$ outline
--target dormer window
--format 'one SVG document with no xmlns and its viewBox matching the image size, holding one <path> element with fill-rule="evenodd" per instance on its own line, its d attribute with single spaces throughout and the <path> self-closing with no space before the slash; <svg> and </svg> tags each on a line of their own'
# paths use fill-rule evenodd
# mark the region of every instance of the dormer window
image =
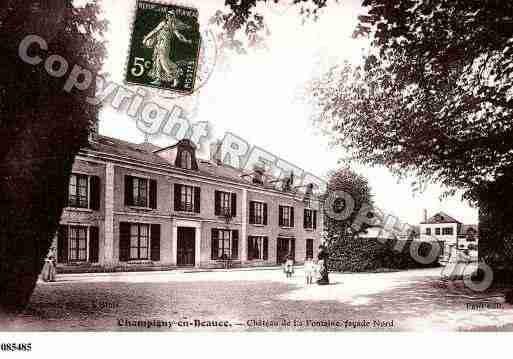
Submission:
<svg viewBox="0 0 513 359">
<path fill-rule="evenodd" d="M 165 149 L 159 150 L 158 153 L 160 156 L 169 160 L 177 167 L 184 169 L 191 170 L 198 170 L 198 166 L 195 153 L 196 149 L 195 145 L 191 141 L 187 139 L 183 139 L 175 145 Z"/>
<path fill-rule="evenodd" d="M 252 183 L 255 184 L 260 184 L 260 185 L 264 184 L 264 175 L 265 169 L 260 165 L 254 165 L 253 170 Z"/>
<path fill-rule="evenodd" d="M 190 152 L 186 150 L 182 149 L 179 153 L 179 159 L 178 161 L 179 167 L 186 169 L 192 169 L 192 156 Z"/>
</svg>

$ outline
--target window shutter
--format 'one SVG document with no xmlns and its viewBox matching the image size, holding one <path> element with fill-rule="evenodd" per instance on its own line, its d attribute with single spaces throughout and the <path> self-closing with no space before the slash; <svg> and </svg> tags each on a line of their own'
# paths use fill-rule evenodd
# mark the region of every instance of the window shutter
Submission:
<svg viewBox="0 0 513 359">
<path fill-rule="evenodd" d="M 290 227 L 294 227 L 294 207 L 290 207 L 290 216 L 291 220 L 290 223 Z"/>
<path fill-rule="evenodd" d="M 250 200 L 249 207 L 249 223 L 251 224 L 255 224 L 255 202 L 251 201 Z"/>
<path fill-rule="evenodd" d="M 238 230 L 232 230 L 232 259 L 238 259 L 238 237 Z"/>
<path fill-rule="evenodd" d="M 281 206 L 279 206 L 279 226 L 283 226 L 283 213 L 282 211 L 283 207 Z"/>
<path fill-rule="evenodd" d="M 317 210 L 313 211 L 313 229 L 315 230 L 317 227 Z"/>
<path fill-rule="evenodd" d="M 120 222 L 120 226 L 119 233 L 120 234 L 119 241 L 119 260 L 122 261 L 127 261 L 129 260 L 130 248 L 130 226 L 131 224 L 127 222 Z"/>
<path fill-rule="evenodd" d="M 215 214 L 216 216 L 220 216 L 221 215 L 220 202 L 220 198 L 221 194 L 220 192 L 216 190 L 215 193 Z"/>
<path fill-rule="evenodd" d="M 305 209 L 304 208 L 304 213 L 303 220 L 304 228 L 307 228 L 307 211 L 309 210 Z"/>
<path fill-rule="evenodd" d="M 58 257 L 57 259 L 59 263 L 67 263 L 68 259 L 68 227 L 65 225 L 60 225 L 58 229 L 58 241 L 57 245 L 58 253 Z"/>
<path fill-rule="evenodd" d="M 201 191 L 200 187 L 194 187 L 194 205 L 195 213 L 200 213 L 201 209 L 200 210 L 201 202 L 201 196 L 200 198 Z"/>
<path fill-rule="evenodd" d="M 125 205 L 129 206 L 132 205 L 133 205 L 133 179 L 131 176 L 125 175 Z"/>
<path fill-rule="evenodd" d="M 90 192 L 89 208 L 93 210 L 99 210 L 100 208 L 100 178 L 97 176 L 92 176 L 89 178 Z"/>
<path fill-rule="evenodd" d="M 70 202 L 69 191 L 69 187 L 70 177 L 68 177 L 68 181 L 66 182 L 65 193 L 65 203 L 64 207 L 69 207 Z"/>
<path fill-rule="evenodd" d="M 234 193 L 232 193 L 231 196 L 231 215 L 235 217 L 237 212 L 237 208 L 236 210 L 237 204 L 237 200 L 236 202 L 237 195 Z"/>
<path fill-rule="evenodd" d="M 99 227 L 95 226 L 91 226 L 90 228 L 89 226 L 89 262 L 94 263 L 98 263 L 99 261 Z"/>
<path fill-rule="evenodd" d="M 150 228 L 151 238 L 150 236 L 151 247 L 150 252 L 151 260 L 154 261 L 160 261 L 160 243 L 161 229 L 161 225 L 159 224 L 151 224 Z"/>
<path fill-rule="evenodd" d="M 267 225 L 267 203 L 264 203 L 263 206 L 263 224 L 266 225 Z"/>
<path fill-rule="evenodd" d="M 149 204 L 150 208 L 155 209 L 157 208 L 157 181 L 152 179 L 151 181 L 150 179 L 150 185 L 149 200 Z"/>
<path fill-rule="evenodd" d="M 211 232 L 211 259 L 213 260 L 218 259 L 218 233 L 217 229 L 212 229 Z"/>
<path fill-rule="evenodd" d="M 268 237 L 264 237 L 263 242 L 263 259 L 266 260 L 268 259 Z"/>
<path fill-rule="evenodd" d="M 174 187 L 174 210 L 176 211 L 180 211 L 182 210 L 181 205 L 181 184 L 176 184 L 175 182 Z"/>
</svg>

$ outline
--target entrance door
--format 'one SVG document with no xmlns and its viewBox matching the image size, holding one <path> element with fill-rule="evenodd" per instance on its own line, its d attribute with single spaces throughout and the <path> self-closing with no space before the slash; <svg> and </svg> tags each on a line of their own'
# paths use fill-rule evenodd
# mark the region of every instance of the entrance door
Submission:
<svg viewBox="0 0 513 359">
<path fill-rule="evenodd" d="M 195 266 L 195 228 L 185 227 L 178 227 L 177 232 L 177 266 Z"/>
<path fill-rule="evenodd" d="M 277 241 L 277 263 L 280 264 L 284 262 L 287 255 L 290 251 L 295 261 L 295 239 L 287 238 L 278 238 Z"/>
</svg>

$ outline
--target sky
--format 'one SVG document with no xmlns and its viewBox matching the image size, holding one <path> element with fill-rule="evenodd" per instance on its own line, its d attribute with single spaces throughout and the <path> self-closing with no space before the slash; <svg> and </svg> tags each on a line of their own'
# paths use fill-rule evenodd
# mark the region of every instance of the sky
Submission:
<svg viewBox="0 0 513 359">
<path fill-rule="evenodd" d="M 222 139 L 227 130 L 243 138 L 252 145 L 258 146 L 299 167 L 320 177 L 339 166 L 338 161 L 345 154 L 328 146 L 328 141 L 311 122 L 312 107 L 300 99 L 309 80 L 321 74 L 330 66 L 346 60 L 357 62 L 361 57 L 366 42 L 350 38 L 359 14 L 364 11 L 356 0 L 346 0 L 322 13 L 318 22 L 303 24 L 296 8 L 284 5 L 267 4 L 260 7 L 270 31 L 266 41 L 267 49 L 254 51 L 244 55 L 235 55 L 226 60 L 229 66 L 220 66 L 221 60 L 217 61 L 208 80 L 200 91 L 191 96 L 174 99 L 158 98 L 159 104 L 170 109 L 176 104 L 186 109 L 196 109 L 195 116 L 191 121 L 207 121 L 211 124 L 214 137 Z M 439 211 L 443 211 L 464 223 L 471 224 L 478 222 L 477 210 L 461 200 L 461 192 L 453 197 L 440 200 L 441 188 L 433 183 L 422 193 L 413 194 L 409 182 L 400 182 L 385 168 L 370 168 L 355 165 L 354 170 L 367 177 L 374 197 L 375 204 L 387 213 L 392 214 L 411 224 L 417 224 L 423 220 L 424 208 L 430 216 Z M 106 35 L 107 49 L 104 70 L 110 80 L 122 85 L 130 41 L 130 27 L 134 17 L 135 0 L 102 0 L 103 15 L 110 24 Z M 138 129 L 134 120 L 125 113 L 107 105 L 101 110 L 99 130 L 101 134 L 139 143 L 145 140 L 162 146 L 174 144 L 175 140 L 163 135 L 148 138 Z M 200 16 L 200 27 L 208 30 L 208 19 L 218 10 L 224 8 L 224 0 L 190 0 L 178 3 L 198 8 Z"/>
</svg>

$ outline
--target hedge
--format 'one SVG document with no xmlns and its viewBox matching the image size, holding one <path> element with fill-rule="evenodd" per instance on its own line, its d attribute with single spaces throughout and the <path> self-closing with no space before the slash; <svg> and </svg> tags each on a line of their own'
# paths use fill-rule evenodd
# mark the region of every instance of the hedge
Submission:
<svg viewBox="0 0 513 359">
<path fill-rule="evenodd" d="M 363 272 L 380 270 L 384 269 L 401 270 L 423 268 L 431 268 L 439 266 L 438 259 L 429 264 L 422 264 L 415 260 L 410 253 L 410 247 L 413 240 L 390 240 L 385 243 L 380 242 L 376 239 L 362 238 L 345 238 L 336 241 L 329 249 L 330 253 L 329 269 L 332 271 L 349 272 Z M 420 256 L 426 257 L 431 249 L 431 244 L 422 241 L 418 250 Z"/>
</svg>

